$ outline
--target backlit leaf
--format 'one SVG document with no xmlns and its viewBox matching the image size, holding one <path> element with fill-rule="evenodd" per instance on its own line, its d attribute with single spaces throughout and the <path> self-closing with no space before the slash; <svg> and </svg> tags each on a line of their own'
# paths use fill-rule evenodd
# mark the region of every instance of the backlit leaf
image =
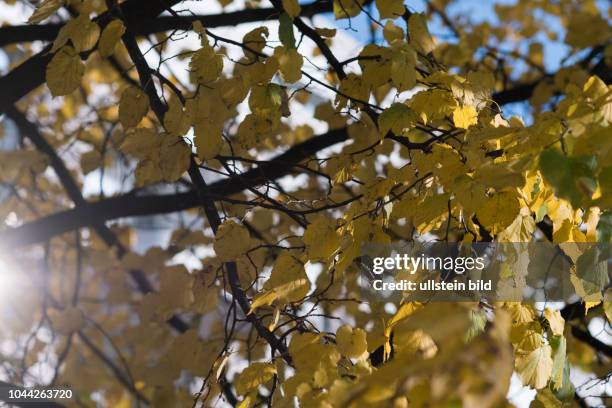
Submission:
<svg viewBox="0 0 612 408">
<path fill-rule="evenodd" d="M 245 253 L 250 248 L 250 235 L 248 231 L 234 220 L 227 220 L 220 225 L 215 237 L 214 248 L 216 253 L 220 260 L 225 261 L 229 261 L 234 260 Z"/>
<path fill-rule="evenodd" d="M 62 0 L 43 0 L 38 6 L 34 12 L 27 21 L 31 24 L 36 24 L 42 21 L 47 18 L 53 14 L 63 5 L 64 1 Z"/>
<path fill-rule="evenodd" d="M 122 93 L 119 105 L 119 119 L 124 128 L 128 128 L 135 127 L 147 113 L 149 108 L 149 98 L 140 88 L 134 87 L 129 87 Z"/>
<path fill-rule="evenodd" d="M 336 331 L 336 339 L 338 350 L 345 356 L 351 358 L 361 358 L 367 350 L 366 333 L 361 328 L 353 329 L 347 325 L 343 325 Z"/>
<path fill-rule="evenodd" d="M 429 33 L 426 20 L 423 14 L 413 13 L 408 20 L 408 28 L 411 44 L 415 46 L 416 49 L 426 54 L 432 52 L 434 48 L 434 44 L 430 34 Z"/>
<path fill-rule="evenodd" d="M 550 345 L 542 345 L 542 346 L 534 350 L 527 354 L 517 356 L 516 363 L 516 370 L 523 383 L 537 389 L 545 388 L 551 376 L 553 365 L 553 361 L 551 355 L 552 351 Z"/>
<path fill-rule="evenodd" d="M 243 395 L 265 383 L 273 377 L 276 373 L 276 369 L 273 364 L 265 363 L 253 363 L 243 370 L 237 377 L 234 382 L 238 394 Z"/>
<path fill-rule="evenodd" d="M 376 5 L 379 11 L 380 19 L 390 18 L 394 19 L 400 16 L 404 13 L 405 9 L 403 4 L 403 0 L 376 0 Z"/>
<path fill-rule="evenodd" d="M 455 125 L 460 128 L 467 129 L 471 126 L 477 123 L 478 115 L 474 107 L 468 105 L 456 107 L 453 113 L 453 121 Z"/>
<path fill-rule="evenodd" d="M 124 33 L 126 29 L 121 20 L 114 19 L 103 30 L 99 40 L 98 49 L 102 57 L 108 57 L 112 55 L 115 51 L 116 47 Z"/>
<path fill-rule="evenodd" d="M 65 46 L 60 49 L 53 57 L 47 66 L 46 71 L 46 78 L 47 84 L 53 96 L 59 96 L 68 95 L 78 88 L 85 70 L 84 65 L 76 51 L 71 46 Z"/>
<path fill-rule="evenodd" d="M 283 8 L 288 15 L 292 18 L 299 16 L 301 9 L 298 0 L 282 0 L 282 2 Z"/>
</svg>

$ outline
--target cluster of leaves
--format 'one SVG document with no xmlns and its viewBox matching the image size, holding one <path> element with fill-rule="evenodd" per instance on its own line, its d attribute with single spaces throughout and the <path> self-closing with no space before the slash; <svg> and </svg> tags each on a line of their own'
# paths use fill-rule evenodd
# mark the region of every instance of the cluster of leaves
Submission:
<svg viewBox="0 0 612 408">
<path fill-rule="evenodd" d="M 33 271 L 0 308 L 9 318 L 1 330 L 4 375 L 13 383 L 69 385 L 82 405 L 128 406 L 132 403 L 166 407 L 226 402 L 235 406 L 361 407 L 366 406 L 504 406 L 512 373 L 538 392 L 534 406 L 559 407 L 570 400 L 586 404 L 569 379 L 575 366 L 604 382 L 608 377 L 611 349 L 589 332 L 590 321 L 612 319 L 608 293 L 587 293 L 574 267 L 571 277 L 582 300 L 557 310 L 510 302 L 468 304 L 366 303 L 360 298 L 359 265 L 362 246 L 428 238 L 452 242 L 610 242 L 612 175 L 610 126 L 612 122 L 612 49 L 609 20 L 592 0 L 530 1 L 494 6 L 499 23 L 475 23 L 460 14 L 449 17 L 454 1 L 428 0 L 426 13 L 416 13 L 401 0 L 335 0 L 301 4 L 296 0 L 247 1 L 244 10 L 201 16 L 181 11 L 181 1 L 42 0 L 25 26 L 10 27 L 4 49 L 16 55 L 12 73 L 43 71 L 21 79 L 30 84 L 9 87 L 1 106 L 20 134 L 16 149 L 1 152 L 3 196 L 0 212 L 6 228 L 0 235 L 5 253 L 18 251 L 21 270 Z M 346 60 L 338 60 L 347 35 L 337 28 L 317 27 L 307 17 L 332 11 L 340 28 L 366 17 L 372 26 L 372 42 Z M 170 234 L 143 253 L 137 251 L 139 223 L 125 218 L 171 213 L 182 212 L 170 219 Z M 544 66 L 542 36 L 564 43 L 569 52 L 559 70 L 549 73 Z M 242 36 L 225 37 L 214 27 L 272 19 Z M 505 104 L 523 102 L 524 117 L 506 115 Z M 449 32 L 448 42 L 429 33 L 433 21 Z M 98 197 L 83 197 L 82 184 L 100 184 Z M 569 258 L 577 263 L 576 246 L 561 246 Z M 117 189 L 109 198 L 102 188 L 110 178 Z M 42 51 L 27 42 L 34 39 L 51 41 Z M 510 272 L 522 276 L 523 259 Z"/>
</svg>

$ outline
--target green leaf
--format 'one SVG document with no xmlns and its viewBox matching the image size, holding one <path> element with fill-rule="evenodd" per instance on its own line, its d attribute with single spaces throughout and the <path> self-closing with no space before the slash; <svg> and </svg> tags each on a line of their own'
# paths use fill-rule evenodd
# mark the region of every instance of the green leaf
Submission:
<svg viewBox="0 0 612 408">
<path fill-rule="evenodd" d="M 580 280 L 585 292 L 583 295 L 595 294 L 601 292 L 609 284 L 610 278 L 608 274 L 608 263 L 609 253 L 605 252 L 605 247 L 594 246 L 590 248 L 579 257 L 576 263 L 576 275 Z"/>
<path fill-rule="evenodd" d="M 471 340 L 476 337 L 483 332 L 486 325 L 487 319 L 486 313 L 482 310 L 473 310 L 469 312 L 470 322 L 470 326 L 465 336 L 466 342 Z"/>
<path fill-rule="evenodd" d="M 291 17 L 286 13 L 282 13 L 279 18 L 279 38 L 281 42 L 286 48 L 290 49 L 295 48 L 295 39 L 293 29 L 293 21 Z"/>
<path fill-rule="evenodd" d="M 562 198 L 568 199 L 574 207 L 578 207 L 588 199 L 589 200 L 596 188 L 595 172 L 596 164 L 596 160 L 594 156 L 567 157 L 563 153 L 556 149 L 547 149 L 540 154 L 539 161 L 540 169 L 546 181 L 554 187 L 556 195 Z"/>
<path fill-rule="evenodd" d="M 570 380 L 570 364 L 566 360 L 563 370 L 563 379 L 562 384 L 560 388 L 554 392 L 555 396 L 561 401 L 572 401 L 574 397 L 575 392 L 575 388 Z"/>
<path fill-rule="evenodd" d="M 612 242 L 612 212 L 606 210 L 600 217 L 597 227 L 597 237 L 598 242 L 607 243 Z"/>
<path fill-rule="evenodd" d="M 600 198 L 597 199 L 593 204 L 598 206 L 601 208 L 609 208 L 612 204 L 612 166 L 607 166 L 600 171 L 598 175 L 598 182 L 601 194 Z"/>
<path fill-rule="evenodd" d="M 564 369 L 566 361 L 566 341 L 565 337 L 561 336 L 554 336 L 550 339 L 550 343 L 552 347 L 553 355 L 553 364 L 551 376 L 551 385 L 554 390 L 558 390 L 562 388 L 563 385 Z"/>
<path fill-rule="evenodd" d="M 416 120 L 416 116 L 411 109 L 402 103 L 396 103 L 382 112 L 379 117 L 378 120 L 379 131 L 383 137 L 390 131 L 397 135 L 401 135 L 404 129 L 414 126 Z"/>
</svg>

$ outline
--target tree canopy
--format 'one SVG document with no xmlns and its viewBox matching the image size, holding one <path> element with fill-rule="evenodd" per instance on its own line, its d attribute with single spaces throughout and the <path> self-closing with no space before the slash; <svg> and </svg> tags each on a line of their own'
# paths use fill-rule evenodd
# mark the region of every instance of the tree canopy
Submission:
<svg viewBox="0 0 612 408">
<path fill-rule="evenodd" d="M 6 19 L 0 29 L 0 45 L 7 61 L 0 78 L 0 110 L 2 114 L 0 272 L 0 346 L 3 386 L 68 387 L 74 398 L 55 402 L 66 406 L 413 407 L 428 406 L 511 407 L 508 395 L 512 374 L 535 392 L 532 407 L 608 405 L 611 397 L 592 388 L 610 381 L 610 293 L 607 266 L 599 276 L 603 290 L 588 294 L 576 271 L 581 254 L 571 243 L 610 243 L 612 192 L 612 11 L 607 1 L 579 0 L 494 2 L 489 18 L 479 19 L 464 0 L 311 0 L 222 0 L 203 2 L 164 0 L 45 0 L 30 2 L 4 0 L 0 6 L 25 19 Z M 571 276 L 578 298 L 564 303 L 369 301 L 362 289 L 363 245 L 424 241 L 456 243 L 550 243 L 572 264 Z M 517 280 L 528 261 L 516 259 L 507 276 Z"/>
</svg>

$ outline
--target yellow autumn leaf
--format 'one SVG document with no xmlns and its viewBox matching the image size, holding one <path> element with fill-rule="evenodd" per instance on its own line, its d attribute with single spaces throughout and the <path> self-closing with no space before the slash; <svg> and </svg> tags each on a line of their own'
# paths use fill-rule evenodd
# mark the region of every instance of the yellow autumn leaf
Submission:
<svg viewBox="0 0 612 408">
<path fill-rule="evenodd" d="M 254 86 L 249 97 L 249 107 L 253 113 L 265 116 L 274 115 L 278 113 L 282 105 L 283 94 L 285 94 L 285 90 L 280 86 L 272 83 L 261 86 Z"/>
<path fill-rule="evenodd" d="M 215 349 L 216 347 L 215 342 L 201 337 L 197 330 L 193 329 L 189 329 L 172 339 L 170 346 L 166 351 L 160 362 L 164 368 L 172 371 L 177 370 L 186 369 L 197 375 L 206 375 L 208 369 L 203 369 L 202 364 L 211 365 L 217 356 Z M 176 392 L 172 395 L 176 399 Z M 165 404 L 161 406 L 167 406 L 172 404 Z"/>
<path fill-rule="evenodd" d="M 520 205 L 515 191 L 502 191 L 487 198 L 480 208 L 478 208 L 476 213 L 479 221 L 490 233 L 495 234 L 502 231 L 514 221 L 520 212 Z"/>
<path fill-rule="evenodd" d="M 178 98 L 171 98 L 168 103 L 168 109 L 164 116 L 164 127 L 168 133 L 178 136 L 184 135 L 189 129 L 191 125 L 191 119 L 189 113 L 184 108 L 181 102 Z"/>
<path fill-rule="evenodd" d="M 320 104 L 315 107 L 315 112 L 314 117 L 318 119 L 327 123 L 330 130 L 341 128 L 345 126 L 347 119 L 341 113 L 336 111 L 331 104 L 330 102 Z"/>
<path fill-rule="evenodd" d="M 310 289 L 310 282 L 304 268 L 304 265 L 298 260 L 287 254 L 282 254 L 277 259 L 272 270 L 270 277 L 265 283 L 263 287 L 263 292 L 255 296 L 251 305 L 250 313 L 260 307 L 270 305 L 277 301 L 277 308 L 287 303 L 296 302 L 304 298 L 308 293 Z"/>
<path fill-rule="evenodd" d="M 202 159 L 210 159 L 216 156 L 219 152 L 222 146 L 223 141 L 222 136 L 224 121 L 230 117 L 232 113 L 228 108 L 219 90 L 206 87 L 201 87 L 196 98 L 187 100 L 185 113 L 188 115 L 194 126 L 195 144 L 198 156 Z"/>
<path fill-rule="evenodd" d="M 416 123 L 416 116 L 412 111 L 412 110 L 402 103 L 395 103 L 383 111 L 378 118 L 378 125 L 381 136 L 383 137 L 390 131 L 396 135 L 401 135 L 405 129 L 413 127 Z"/>
<path fill-rule="evenodd" d="M 257 309 L 263 306 L 268 306 L 273 304 L 277 300 L 278 296 L 278 292 L 284 290 L 288 286 L 290 291 L 292 288 L 292 283 L 283 285 L 286 287 L 280 287 L 275 290 L 266 291 L 259 294 L 254 297 L 251 303 L 249 312 L 248 310 L 248 314 L 253 313 Z"/>
<path fill-rule="evenodd" d="M 37 7 L 33 13 L 28 20 L 28 23 L 32 24 L 36 24 L 47 18 L 53 14 L 64 4 L 64 0 L 43 0 Z"/>
<path fill-rule="evenodd" d="M 216 309 L 220 299 L 219 299 L 216 286 L 212 285 L 209 280 L 205 280 L 203 276 L 195 276 L 195 279 L 192 291 L 193 291 L 194 301 L 189 307 L 189 310 L 203 315 Z"/>
<path fill-rule="evenodd" d="M 236 404 L 236 408 L 249 408 L 253 406 L 254 406 L 257 397 L 257 393 L 256 392 L 252 392 L 247 395 L 246 395 L 242 401 L 241 400 L 237 406 Z M 225 0 L 223 1 L 227 1 L 229 0 Z"/>
<path fill-rule="evenodd" d="M 516 357 L 516 370 L 523 383 L 524 384 L 539 389 L 544 388 L 547 384 L 551 376 L 553 366 L 552 351 L 550 346 L 546 344 L 526 354 L 520 355 Z"/>
<path fill-rule="evenodd" d="M 206 133 L 200 130 L 201 124 L 195 124 L 195 134 L 196 132 L 195 143 L 198 157 L 203 160 L 207 160 L 212 159 L 219 154 L 223 144 L 223 140 L 221 131 L 217 131 Z"/>
<path fill-rule="evenodd" d="M 248 32 L 243 38 L 241 43 L 248 47 L 244 49 L 245 56 L 249 59 L 254 59 L 258 55 L 254 54 L 262 51 L 266 44 L 266 39 L 269 34 L 269 29 L 266 27 L 259 27 Z"/>
<path fill-rule="evenodd" d="M 447 192 L 446 194 L 439 194 L 426 198 L 423 202 L 418 205 L 417 210 L 414 216 L 413 221 L 415 227 L 420 234 L 427 233 L 440 224 L 443 220 L 447 218 L 449 210 L 448 211 L 450 196 Z"/>
<path fill-rule="evenodd" d="M 302 75 L 301 70 L 303 63 L 303 57 L 295 48 L 287 49 L 284 47 L 277 47 L 275 50 L 275 56 L 278 60 L 281 74 L 282 74 L 283 80 L 289 83 L 298 82 Z"/>
<path fill-rule="evenodd" d="M 238 394 L 240 395 L 244 395 L 250 391 L 256 389 L 261 385 L 265 383 L 273 377 L 277 373 L 275 366 L 269 363 L 256 362 L 251 364 L 238 375 L 234 381 L 234 385 Z"/>
<path fill-rule="evenodd" d="M 347 325 L 342 325 L 336 332 L 336 341 L 339 352 L 343 355 L 350 358 L 361 358 L 367 351 L 366 332 L 359 328 L 354 329 Z"/>
<path fill-rule="evenodd" d="M 191 275 L 183 265 L 175 265 L 164 268 L 160 275 L 160 295 L 162 300 L 167 306 L 179 308 L 186 308 L 194 302 L 194 297 L 193 288 L 195 280 L 193 275 Z"/>
<path fill-rule="evenodd" d="M 391 65 L 390 61 L 393 53 L 391 49 L 373 44 L 367 44 L 359 54 L 359 65 L 362 71 L 362 80 L 364 84 L 371 88 L 377 88 L 387 83 L 391 77 Z"/>
<path fill-rule="evenodd" d="M 474 7 L 459 7 L 451 0 L 412 2 L 404 0 L 213 0 L 191 14 L 188 5 L 170 10 L 164 2 L 81 0 L 5 0 L 0 18 L 0 44 L 11 57 L 1 80 L 7 123 L 0 153 L 1 216 L 0 247 L 0 303 L 3 368 L 7 373 L 32 374 L 52 355 L 63 357 L 59 380 L 104 406 L 126 407 L 139 402 L 155 407 L 227 405 L 249 408 L 263 405 L 313 407 L 505 407 L 517 401 L 507 392 L 513 372 L 535 391 L 534 408 L 574 404 L 575 367 L 586 370 L 595 383 L 608 379 L 602 347 L 574 330 L 591 328 L 593 320 L 612 319 L 612 288 L 604 293 L 607 251 L 585 252 L 585 247 L 609 240 L 612 197 L 612 112 L 610 12 L 597 1 L 498 1 L 490 7 L 495 18 L 474 20 Z M 408 292 L 381 294 L 363 290 L 371 258 L 403 256 L 461 256 L 491 255 L 496 260 L 495 296 L 470 302 L 409 302 Z M 547 241 L 559 252 L 552 266 L 563 269 L 576 298 L 550 309 L 525 300 L 543 285 L 528 272 L 550 266 L 546 256 L 529 248 Z M 201 171 L 223 225 L 213 232 L 187 170 Z M 409 244 L 441 242 L 461 244 L 458 254 L 446 254 Z M 422 262 L 413 276 L 400 265 L 394 281 L 418 283 L 427 278 Z M 471 252 L 469 246 L 521 243 L 505 254 Z M 166 107 L 161 118 L 149 111 L 154 95 L 134 80 L 146 80 Z M 567 63 L 548 64 L 560 50 L 547 43 L 562 41 L 570 48 Z M 186 378 L 209 378 L 201 394 L 191 395 Z M 112 360 L 129 381 L 120 386 L 102 360 Z M 147 61 L 122 42 L 130 29 Z M 86 338 L 109 359 L 92 358 Z M 542 23 L 541 14 L 559 22 L 554 28 Z M 593 387 L 587 402 L 606 395 Z M 324 23 L 332 11 L 340 24 Z"/>
<path fill-rule="evenodd" d="M 122 20 L 114 19 L 105 27 L 101 34 L 98 46 L 98 51 L 102 57 L 108 57 L 112 55 L 115 51 L 116 47 L 126 30 Z"/>
<path fill-rule="evenodd" d="M 508 310 L 510 310 L 511 316 L 514 321 L 519 324 L 532 322 L 534 318 L 535 313 L 533 309 L 530 305 L 526 305 L 519 302 L 509 302 L 505 304 L 505 305 Z"/>
<path fill-rule="evenodd" d="M 317 344 L 322 336 L 312 332 L 307 332 L 303 333 L 297 333 L 292 337 L 288 348 L 291 355 L 295 355 L 300 354 L 304 349 L 310 345 Z"/>
<path fill-rule="evenodd" d="M 385 335 L 388 337 L 391 333 L 391 331 L 395 325 L 409 316 L 422 307 L 421 303 L 413 302 L 403 302 L 390 320 L 387 323 L 385 329 Z"/>
<path fill-rule="evenodd" d="M 395 19 L 403 15 L 405 11 L 403 0 L 376 0 L 376 6 L 379 11 L 380 18 L 383 19 L 392 18 L 390 19 Z"/>
<path fill-rule="evenodd" d="M 408 104 L 411 109 L 419 116 L 424 123 L 427 123 L 438 119 L 442 119 L 447 115 L 451 114 L 457 105 L 457 103 L 452 93 L 442 89 L 433 89 L 419 92 L 411 98 Z"/>
<path fill-rule="evenodd" d="M 303 264 L 293 257 L 287 254 L 282 254 L 277 259 L 272 270 L 270 277 L 265 283 L 263 287 L 263 292 L 257 295 L 254 299 L 251 305 L 251 312 L 262 306 L 270 305 L 275 302 L 280 302 L 279 305 L 297 301 L 305 297 L 308 293 L 310 289 L 310 282 L 306 274 Z"/>
<path fill-rule="evenodd" d="M 298 17 L 301 11 L 301 8 L 298 1 L 298 0 L 282 0 L 282 2 L 283 8 L 288 15 L 293 18 Z"/>
<path fill-rule="evenodd" d="M 163 180 L 163 175 L 159 166 L 157 159 L 154 160 L 150 159 L 146 159 L 139 162 L 134 172 L 135 182 L 136 187 L 140 188 L 152 184 L 157 183 Z"/>
<path fill-rule="evenodd" d="M 473 214 L 480 206 L 483 200 L 486 199 L 486 188 L 480 183 L 474 181 L 469 175 L 461 174 L 455 178 L 452 182 L 454 184 L 453 188 L 456 200 L 464 210 L 471 214 Z"/>
<path fill-rule="evenodd" d="M 337 251 L 340 244 L 340 239 L 336 232 L 332 222 L 328 218 L 323 215 L 316 216 L 306 229 L 303 238 L 310 259 L 315 260 L 324 260 L 329 258 Z"/>
<path fill-rule="evenodd" d="M 250 235 L 248 230 L 233 220 L 228 219 L 220 225 L 215 237 L 214 248 L 218 258 L 222 261 L 231 261 L 246 253 L 250 247 Z"/>
<path fill-rule="evenodd" d="M 499 164 L 497 165 L 485 165 L 478 169 L 475 175 L 475 180 L 482 184 L 488 188 L 493 188 L 497 190 L 514 187 L 521 188 L 525 185 L 525 178 L 522 173 L 512 169 L 512 168 L 503 164 Z"/>
<path fill-rule="evenodd" d="M 85 326 L 86 322 L 85 317 L 82 311 L 75 307 L 69 307 L 62 310 L 55 310 L 50 312 L 49 315 L 52 325 L 55 331 L 61 334 L 67 335 L 79 330 Z"/>
<path fill-rule="evenodd" d="M 273 315 L 271 321 L 267 327 L 269 331 L 274 331 L 276 328 L 279 322 L 281 313 L 281 307 L 278 306 L 274 308 L 274 310 Z"/>
<path fill-rule="evenodd" d="M 363 7 L 364 0 L 333 0 L 333 10 L 335 18 L 338 20 L 357 16 L 361 11 Z"/>
<path fill-rule="evenodd" d="M 303 265 L 299 260 L 287 254 L 282 254 L 277 259 L 272 270 L 271 275 L 264 285 L 264 290 L 272 290 L 289 283 L 293 283 L 290 291 L 283 293 L 279 293 L 278 298 L 288 302 L 292 302 L 297 301 L 306 296 L 310 288 L 310 284 Z"/>
<path fill-rule="evenodd" d="M 391 81 L 400 93 L 401 92 L 411 89 L 416 85 L 416 52 L 410 47 L 405 47 L 395 52 L 394 52 L 391 58 Z"/>
<path fill-rule="evenodd" d="M 408 30 L 410 38 L 410 43 L 418 50 L 425 54 L 432 52 L 435 46 L 427 27 L 426 19 L 424 15 L 419 13 L 414 13 L 409 17 L 408 24 Z"/>
<path fill-rule="evenodd" d="M 338 110 L 345 107 L 349 104 L 352 106 L 356 105 L 358 106 L 363 102 L 367 102 L 369 98 L 370 92 L 369 88 L 360 76 L 354 73 L 350 73 L 341 81 L 338 93 L 335 98 L 335 103 Z"/>
<path fill-rule="evenodd" d="M 248 88 L 246 85 L 244 78 L 239 77 L 235 78 L 227 79 L 222 82 L 219 92 L 222 99 L 228 107 L 233 107 L 237 105 L 244 100 L 248 92 Z"/>
<path fill-rule="evenodd" d="M 388 43 L 388 44 L 392 45 L 393 43 L 400 42 L 404 39 L 405 35 L 404 30 L 400 27 L 396 25 L 390 20 L 385 22 L 383 30 L 383 36 Z"/>
<path fill-rule="evenodd" d="M 96 169 L 102 165 L 102 157 L 100 152 L 96 150 L 93 150 L 82 154 L 80 162 L 81 168 L 83 174 L 87 174 Z"/>
<path fill-rule="evenodd" d="M 207 84 L 217 79 L 221 75 L 223 68 L 223 57 L 215 52 L 211 46 L 205 45 L 193 54 L 190 63 L 190 68 L 192 73 L 195 77 L 196 81 L 201 84 Z"/>
<path fill-rule="evenodd" d="M 159 163 L 164 180 L 171 182 L 178 180 L 187 170 L 190 166 L 191 150 L 190 146 L 180 137 L 175 137 L 171 135 L 167 135 L 163 140 L 161 145 Z"/>
<path fill-rule="evenodd" d="M 564 16 L 565 18 L 569 17 L 569 22 L 565 40 L 566 43 L 574 47 L 588 47 L 598 44 L 602 41 L 606 41 L 610 36 L 610 27 L 606 18 L 598 13 L 593 13 L 585 11 L 573 12 L 568 16 Z"/>
<path fill-rule="evenodd" d="M 66 24 L 62 26 L 55 40 L 51 49 L 51 52 L 55 52 L 65 45 L 66 45 L 69 40 L 76 51 L 81 52 L 92 49 L 97 43 L 100 36 L 100 28 L 96 22 L 90 20 L 88 13 L 83 13 L 73 19 L 69 20 Z"/>
<path fill-rule="evenodd" d="M 597 207 L 590 207 L 586 212 L 584 218 L 585 219 L 584 224 L 586 227 L 586 242 L 597 242 L 597 227 L 600 220 L 601 210 Z"/>
<path fill-rule="evenodd" d="M 545 308 L 544 315 L 550 326 L 552 333 L 559 336 L 563 335 L 564 330 L 565 326 L 565 321 L 558 310 L 553 310 L 549 308 Z"/>
<path fill-rule="evenodd" d="M 311 373 L 317 371 L 324 375 L 321 371 L 325 371 L 326 368 L 334 368 L 337 364 L 341 357 L 336 347 L 330 344 L 321 344 L 320 340 L 321 336 L 311 332 L 299 333 L 293 336 L 289 345 L 288 350 L 294 361 L 295 366 L 298 370 Z"/>
<path fill-rule="evenodd" d="M 531 240 L 536 228 L 536 223 L 529 210 L 527 207 L 522 207 L 519 214 L 513 222 L 503 231 L 498 235 L 498 240 L 509 242 L 528 242 Z"/>
<path fill-rule="evenodd" d="M 424 307 L 419 307 L 415 311 L 399 321 L 395 325 L 395 330 L 402 332 L 421 330 L 425 333 L 442 348 L 445 345 L 449 345 L 458 341 L 468 330 L 471 326 L 471 310 L 460 303 L 444 302 L 434 302 Z"/>
<path fill-rule="evenodd" d="M 460 128 L 467 129 L 478 122 L 478 114 L 475 108 L 469 105 L 459 106 L 453 110 L 453 121 L 456 127 Z"/>
<path fill-rule="evenodd" d="M 128 131 L 125 138 L 119 148 L 123 153 L 128 154 L 138 159 L 153 158 L 157 160 L 162 140 L 153 129 L 147 128 L 137 128 Z"/>
<path fill-rule="evenodd" d="M 70 94 L 79 87 L 84 73 L 85 67 L 78 54 L 71 46 L 65 46 L 60 49 L 53 57 L 46 68 L 46 82 L 53 96 L 61 96 Z"/>
<path fill-rule="evenodd" d="M 119 104 L 119 120 L 125 129 L 135 127 L 139 123 L 149 110 L 149 98 L 140 88 L 134 87 L 129 87 L 122 92 Z"/>
<path fill-rule="evenodd" d="M 326 38 L 332 38 L 336 35 L 337 31 L 337 29 L 326 28 L 322 27 L 317 27 L 316 26 L 315 31 L 319 36 Z"/>
</svg>

